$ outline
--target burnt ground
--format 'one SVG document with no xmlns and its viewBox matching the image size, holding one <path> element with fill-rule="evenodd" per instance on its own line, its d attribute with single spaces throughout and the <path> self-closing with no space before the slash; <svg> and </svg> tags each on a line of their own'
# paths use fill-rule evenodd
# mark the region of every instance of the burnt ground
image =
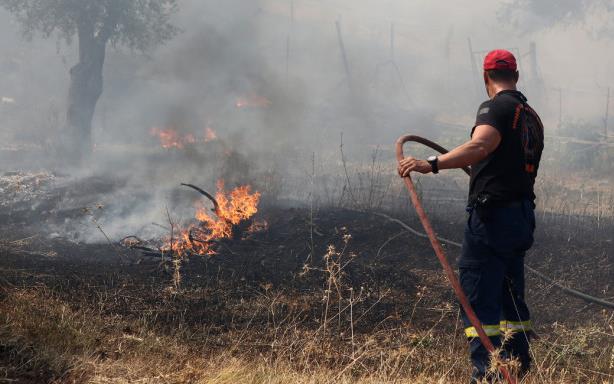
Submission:
<svg viewBox="0 0 614 384">
<path fill-rule="evenodd" d="M 325 211 L 323 216 L 316 219 L 313 227 L 314 251 L 311 256 L 311 236 L 308 209 L 270 209 L 258 216 L 268 219 L 269 229 L 244 240 L 226 241 L 214 256 L 191 256 L 181 263 L 181 288 L 185 290 L 197 289 L 210 290 L 223 289 L 229 292 L 224 295 L 245 298 L 259 295 L 266 290 L 281 290 L 308 292 L 324 286 L 327 278 L 323 258 L 329 245 L 335 245 L 339 251 L 344 247 L 343 235 L 351 235 L 343 260 L 350 261 L 344 269 L 345 283 L 355 289 L 391 289 L 397 293 L 389 303 L 383 302 L 373 314 L 375 320 L 397 310 L 401 315 L 411 309 L 405 305 L 425 281 L 420 271 L 429 270 L 439 280 L 439 270 L 428 245 L 423 239 L 415 240 L 403 234 L 385 244 L 390 238 L 402 232 L 397 225 L 369 214 L 343 209 Z M 77 292 L 95 294 L 95 287 L 102 286 L 109 288 L 124 287 L 136 301 L 126 302 L 126 307 L 134 311 L 136 303 L 153 304 L 152 299 L 171 285 L 173 265 L 157 257 L 143 256 L 141 252 L 107 244 L 80 244 L 64 239 L 47 239 L 36 237 L 22 241 L 25 245 L 11 246 L 11 239 L 2 246 L 2 265 L 4 282 L 11 285 L 28 286 L 43 284 L 69 298 Z M 205 317 L 210 321 L 219 317 L 219 326 L 223 325 L 226 320 L 223 310 L 224 302 L 194 302 L 185 315 L 187 320 L 199 322 Z M 438 296 L 452 300 L 452 294 L 444 289 Z M 412 246 L 411 258 L 408 250 L 408 241 L 421 244 Z M 33 235 L 22 232 L 15 240 Z M 305 273 L 305 265 L 313 269 Z"/>
<path fill-rule="evenodd" d="M 316 269 L 324 268 L 323 257 L 331 244 L 343 249 L 343 235 L 350 234 L 345 256 L 350 261 L 344 270 L 347 283 L 359 290 L 361 286 L 395 290 L 405 296 L 412 296 L 418 287 L 425 283 L 421 273 L 440 275 L 441 268 L 427 240 L 407 233 L 396 224 L 373 214 L 347 209 L 320 210 L 315 213 L 312 235 L 309 210 L 297 208 L 269 208 L 256 217 L 267 219 L 268 229 L 242 240 L 224 242 L 217 254 L 209 257 L 193 256 L 184 260 L 181 265 L 182 288 L 205 288 L 229 285 L 242 294 L 267 287 L 303 291 L 322 286 L 327 276 L 320 271 L 304 273 L 304 265 Z M 62 291 L 103 284 L 125 284 L 160 289 L 168 287 L 173 267 L 159 258 L 143 255 L 138 251 L 125 249 L 116 244 L 83 244 L 60 238 L 48 239 L 42 234 L 15 228 L 14 221 L 3 228 L 2 259 L 3 277 L 7 283 L 26 286 L 44 284 Z M 612 255 L 614 247 L 609 241 L 600 244 L 589 240 L 581 245 L 577 239 L 572 245 L 564 238 L 549 238 L 538 232 L 536 246 L 527 259 L 527 263 L 567 285 L 604 298 L 612 298 Z M 546 322 L 562 317 L 578 317 L 564 312 L 587 308 L 598 308 L 561 294 L 528 273 L 528 295 L 536 305 L 548 306 L 548 300 L 561 306 L 555 316 L 543 315 Z M 463 225 L 435 220 L 439 235 L 460 241 Z M 416 229 L 421 229 L 415 218 L 405 217 L 404 221 Z M 448 245 L 448 256 L 452 263 L 459 251 Z M 446 289 L 437 296 L 451 300 L 453 296 Z M 399 311 L 403 311 L 404 299 L 398 298 Z M 311 248 L 312 236 L 314 249 L 312 254 Z"/>
<path fill-rule="evenodd" d="M 330 299 L 334 304 L 355 297 L 353 313 L 361 316 L 354 329 L 357 335 L 366 337 L 383 324 L 386 329 L 413 328 L 453 334 L 458 327 L 455 301 L 427 240 L 406 233 L 396 224 L 373 214 L 342 208 L 319 209 L 313 212 L 305 208 L 280 208 L 268 203 L 257 215 L 267 221 L 270 227 L 243 240 L 229 241 L 212 257 L 193 256 L 181 263 L 179 288 L 172 288 L 173 263 L 113 244 L 86 244 L 59 237 L 49 238 L 41 229 L 40 223 L 61 221 L 68 217 L 76 218 L 86 213 L 77 209 L 59 211 L 49 202 L 32 207 L 26 203 L 3 208 L 0 213 L 2 233 L 0 256 L 2 300 L 12 291 L 33 288 L 41 289 L 75 310 L 96 307 L 98 315 L 118 319 L 118 324 L 129 324 L 147 317 L 148 324 L 163 333 L 172 334 L 179 325 L 192 330 L 207 329 L 206 348 L 213 350 L 227 346 L 234 331 L 250 327 L 263 330 L 290 318 L 304 329 L 319 329 L 323 313 L 323 298 L 335 266 L 344 266 L 336 278 L 340 300 Z M 602 298 L 613 299 L 612 268 L 614 246 L 608 237 L 576 236 L 571 242 L 570 231 L 547 228 L 539 229 L 536 247 L 528 257 L 529 264 L 570 286 Z M 539 333 L 549 334 L 559 323 L 572 328 L 613 320 L 607 310 L 565 295 L 551 285 L 527 274 L 527 292 Z M 8 378 L 14 377 L 24 382 L 48 381 L 58 375 L 57 368 L 43 367 L 27 376 L 22 368 L 29 355 L 4 342 L 0 351 L 0 361 Z M 459 241 L 462 231 L 463 217 L 450 220 L 440 216 L 434 218 L 434 226 L 442 236 Z M 263 354 L 269 350 L 270 335 L 263 331 L 254 337 L 255 350 Z M 415 228 L 420 228 L 417 219 L 412 215 L 400 218 Z M 100 357 L 112 360 L 116 352 L 101 347 Z M 274 311 L 257 309 L 263 299 L 269 300 Z M 459 250 L 448 247 L 450 259 L 454 259 Z M 338 253 L 326 258 L 332 244 Z M 122 331 L 130 334 L 130 324 Z M 605 345 L 612 341 L 606 337 Z"/>
</svg>

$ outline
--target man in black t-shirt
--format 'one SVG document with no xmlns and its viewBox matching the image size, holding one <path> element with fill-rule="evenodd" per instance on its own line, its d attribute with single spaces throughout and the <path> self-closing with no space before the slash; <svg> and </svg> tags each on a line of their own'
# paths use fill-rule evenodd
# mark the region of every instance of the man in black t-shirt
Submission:
<svg viewBox="0 0 614 384">
<path fill-rule="evenodd" d="M 484 61 L 484 80 L 489 99 L 480 105 L 471 135 L 471 140 L 443 155 L 422 160 L 408 157 L 399 163 L 398 172 L 403 177 L 414 171 L 422 173 L 437 173 L 441 169 L 461 168 L 471 165 L 471 177 L 467 210 L 469 214 L 465 230 L 462 251 L 459 261 L 460 283 L 485 331 L 496 347 L 503 346 L 504 356 L 519 359 L 522 373 L 528 371 L 531 361 L 529 342 L 532 331 L 529 311 L 524 298 L 524 254 L 532 245 L 535 226 L 534 184 L 543 148 L 543 126 L 538 115 L 527 103 L 527 99 L 516 88 L 519 75 L 514 55 L 505 49 L 489 52 Z M 466 335 L 469 341 L 471 358 L 474 367 L 472 382 L 476 383 L 488 376 L 490 361 L 489 353 L 481 343 L 475 330 L 463 313 Z M 502 332 L 509 337 L 502 343 Z"/>
</svg>

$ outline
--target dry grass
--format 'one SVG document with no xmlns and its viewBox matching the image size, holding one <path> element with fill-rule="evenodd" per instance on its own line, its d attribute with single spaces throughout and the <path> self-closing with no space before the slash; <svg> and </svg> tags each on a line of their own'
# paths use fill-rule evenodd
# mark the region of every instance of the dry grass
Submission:
<svg viewBox="0 0 614 384">
<path fill-rule="evenodd" d="M 190 306 L 165 307 L 169 302 L 185 300 L 209 303 L 201 298 L 209 292 L 183 287 L 179 264 L 173 265 L 170 289 L 153 293 L 155 304 L 138 315 L 113 310 L 114 291 L 101 287 L 94 290 L 99 299 L 68 298 L 43 285 L 35 287 L 4 286 L 0 291 L 0 382 L 17 378 L 22 382 L 93 383 L 384 383 L 466 383 L 470 372 L 466 344 L 461 332 L 456 306 L 440 292 L 450 292 L 441 275 L 427 270 L 415 271 L 428 283 L 412 297 L 403 292 L 391 292 L 383 288 L 353 286 L 345 274 L 356 256 L 350 249 L 350 235 L 342 228 L 340 245 L 329 247 L 320 264 L 306 265 L 303 274 L 319 274 L 323 285 L 306 292 L 294 292 L 262 284 L 260 294 L 235 301 L 225 297 L 232 312 L 224 314 L 229 325 L 212 332 L 213 322 L 205 318 L 202 324 L 187 323 L 180 314 Z M 539 326 L 540 340 L 533 344 L 535 368 L 523 384 L 614 383 L 614 314 L 604 311 L 581 324 L 568 321 Z M 380 206 L 382 199 L 376 186 L 380 170 L 368 168 L 363 196 L 355 193 L 365 207 Z M 374 305 L 391 296 L 407 302 L 409 317 L 385 311 L 377 316 L 373 316 Z M 545 206 L 568 215 L 579 213 L 560 206 L 560 191 L 553 187 L 542 191 Z M 612 198 L 598 195 L 600 204 L 597 210 L 602 216 L 611 217 Z M 405 191 L 384 185 L 385 194 L 396 195 L 406 203 Z M 173 316 L 163 322 L 158 319 L 158 311 L 174 312 Z M 592 203 L 582 207 L 582 214 L 593 217 Z M 547 308 L 559 313 L 554 302 Z"/>
<path fill-rule="evenodd" d="M 456 332 L 439 332 L 438 324 L 454 315 L 455 309 L 442 310 L 440 319 L 429 329 L 416 329 L 409 324 L 401 329 L 379 329 L 375 325 L 371 334 L 351 335 L 347 316 L 340 316 L 338 301 L 327 303 L 336 310 L 329 312 L 327 328 L 306 329 L 296 320 L 288 319 L 266 329 L 249 325 L 224 335 L 225 342 L 213 341 L 180 323 L 170 332 L 158 328 L 146 318 L 127 319 L 113 314 L 104 314 L 97 308 L 63 302 L 44 287 L 32 288 L 3 288 L 0 310 L 0 343 L 5 364 L 1 375 L 7 379 L 14 377 L 33 379 L 25 382 L 87 383 L 306 383 L 465 383 L 468 373 L 465 344 Z M 613 319 L 605 313 L 593 326 L 570 328 L 557 324 L 533 347 L 538 367 L 523 383 L 611 383 L 614 378 Z M 260 303 L 247 303 L 240 310 L 266 305 L 274 312 L 280 296 L 271 291 Z"/>
</svg>

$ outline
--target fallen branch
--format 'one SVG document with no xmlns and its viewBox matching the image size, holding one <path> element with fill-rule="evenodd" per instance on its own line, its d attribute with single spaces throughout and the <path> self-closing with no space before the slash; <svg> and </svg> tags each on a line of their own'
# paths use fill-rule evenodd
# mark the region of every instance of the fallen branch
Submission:
<svg viewBox="0 0 614 384">
<path fill-rule="evenodd" d="M 217 241 L 213 239 L 203 240 L 195 236 L 194 237 L 194 232 L 198 232 L 203 233 L 205 232 L 201 229 L 199 228 L 191 228 L 188 233 L 188 238 L 190 242 L 197 242 L 205 244 L 210 244 L 217 243 Z"/>
<path fill-rule="evenodd" d="M 130 249 L 139 250 L 145 256 L 159 257 L 163 257 L 164 253 L 162 250 L 140 245 L 146 243 L 137 236 L 131 235 L 123 238 L 119 241 L 119 245 L 126 248 Z"/>
</svg>

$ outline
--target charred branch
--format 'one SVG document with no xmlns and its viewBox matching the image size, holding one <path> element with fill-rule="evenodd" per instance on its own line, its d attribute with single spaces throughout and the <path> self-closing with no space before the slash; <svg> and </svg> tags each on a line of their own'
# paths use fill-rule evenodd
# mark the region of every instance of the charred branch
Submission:
<svg viewBox="0 0 614 384">
<path fill-rule="evenodd" d="M 202 229 L 198 228 L 191 228 L 188 234 L 188 238 L 190 242 L 198 242 L 204 244 L 212 244 L 217 243 L 217 241 L 213 239 L 209 239 L 205 240 L 201 239 L 199 234 L 208 235 Z"/>
<path fill-rule="evenodd" d="M 220 209 L 219 204 L 215 198 L 210 194 L 206 191 L 194 185 L 185 183 L 181 183 L 182 186 L 185 186 L 193 189 L 197 191 L 206 197 L 213 203 L 214 207 L 212 210 L 217 216 L 221 218 L 221 213 Z"/>
<path fill-rule="evenodd" d="M 145 242 L 137 236 L 132 235 L 122 238 L 119 242 L 120 246 L 130 249 L 139 250 L 143 255 L 148 256 L 163 257 L 164 253 L 162 250 L 149 247 L 145 246 Z"/>
</svg>

